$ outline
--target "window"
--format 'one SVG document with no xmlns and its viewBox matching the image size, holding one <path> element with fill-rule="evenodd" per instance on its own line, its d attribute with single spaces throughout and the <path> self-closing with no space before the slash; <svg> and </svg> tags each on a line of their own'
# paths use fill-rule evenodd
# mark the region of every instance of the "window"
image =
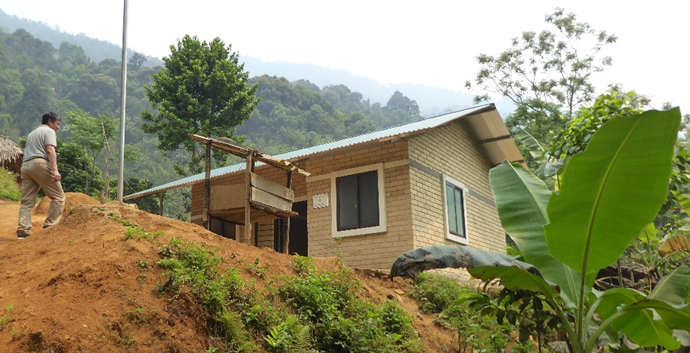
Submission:
<svg viewBox="0 0 690 353">
<path fill-rule="evenodd" d="M 385 201 L 383 189 L 383 164 L 341 171 L 335 174 L 332 182 L 333 208 L 333 237 L 339 237 L 384 232 L 386 228 L 385 209 Z"/>
<path fill-rule="evenodd" d="M 460 183 L 444 175 L 443 179 L 445 212 L 446 224 L 446 238 L 464 244 L 468 244 L 466 221 L 465 203 L 465 195 L 467 191 L 466 187 Z"/>
</svg>

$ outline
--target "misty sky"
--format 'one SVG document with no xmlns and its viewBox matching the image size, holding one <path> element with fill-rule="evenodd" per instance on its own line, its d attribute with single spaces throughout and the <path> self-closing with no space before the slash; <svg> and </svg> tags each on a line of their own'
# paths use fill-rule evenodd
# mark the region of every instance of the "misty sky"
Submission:
<svg viewBox="0 0 690 353">
<path fill-rule="evenodd" d="M 169 47 L 186 34 L 195 35 L 204 41 L 219 37 L 241 54 L 267 61 L 306 63 L 343 70 L 374 79 L 383 84 L 413 83 L 465 92 L 464 82 L 473 78 L 478 68 L 475 59 L 480 53 L 497 54 L 510 46 L 510 39 L 524 31 L 545 29 L 544 16 L 558 6 L 576 14 L 579 20 L 587 22 L 596 30 L 605 30 L 618 36 L 619 41 L 604 52 L 613 57 L 613 66 L 594 79 L 600 91 L 609 83 L 621 83 L 625 89 L 651 96 L 654 108 L 667 101 L 679 106 L 684 114 L 690 113 L 690 39 L 690 3 L 684 0 L 668 1 L 520 1 L 366 1 L 354 0 L 345 2 L 315 1 L 226 1 L 128 0 L 128 48 L 148 55 L 162 57 L 170 53 Z M 69 33 L 85 35 L 122 45 L 123 1 L 101 0 L 0 0 L 0 8 L 8 14 L 43 22 Z"/>
</svg>

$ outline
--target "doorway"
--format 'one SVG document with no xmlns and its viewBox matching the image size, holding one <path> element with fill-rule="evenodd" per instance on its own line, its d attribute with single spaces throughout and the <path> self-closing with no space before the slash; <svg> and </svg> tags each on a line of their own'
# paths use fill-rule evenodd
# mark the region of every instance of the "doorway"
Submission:
<svg viewBox="0 0 690 353">
<path fill-rule="evenodd" d="M 299 202 L 294 202 L 291 209 L 299 214 L 290 218 L 289 241 L 289 247 L 288 252 L 290 255 L 297 254 L 301 256 L 308 256 L 308 239 L 307 216 L 307 201 L 303 201 Z M 284 252 L 283 246 L 284 242 L 284 237 L 282 231 L 285 219 L 276 219 L 274 222 L 274 249 L 278 252 Z"/>
</svg>

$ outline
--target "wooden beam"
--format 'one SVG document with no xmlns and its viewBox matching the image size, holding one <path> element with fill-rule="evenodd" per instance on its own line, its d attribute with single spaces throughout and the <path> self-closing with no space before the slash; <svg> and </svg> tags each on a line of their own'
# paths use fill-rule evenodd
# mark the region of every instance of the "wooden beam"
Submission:
<svg viewBox="0 0 690 353">
<path fill-rule="evenodd" d="M 211 170 L 210 166 L 211 158 L 211 141 L 206 142 L 205 161 L 205 168 L 204 191 L 204 198 L 203 221 L 203 225 L 205 229 L 210 229 L 209 207 L 210 203 L 210 174 Z"/>
<path fill-rule="evenodd" d="M 289 244 L 290 222 L 290 217 L 286 217 L 284 222 L 283 223 L 283 227 L 282 231 L 284 235 L 283 251 L 285 254 L 289 254 Z M 291 190 L 292 180 L 292 171 L 288 171 L 287 174 L 287 188 Z"/>
<path fill-rule="evenodd" d="M 496 137 L 486 139 L 477 141 L 478 144 L 481 144 L 493 142 L 502 140 L 511 139 L 512 137 L 509 133 L 508 135 L 504 135 Z"/>
<path fill-rule="evenodd" d="M 252 195 L 251 178 L 254 167 L 254 162 L 252 158 L 252 154 L 248 154 L 246 158 L 245 189 L 245 212 L 244 233 L 245 231 L 243 242 L 247 243 L 252 244 L 252 234 L 251 230 L 252 226 L 251 219 L 251 201 Z"/>
<path fill-rule="evenodd" d="M 211 143 L 213 147 L 245 159 L 249 155 L 253 155 L 253 160 L 267 164 L 284 170 L 296 172 L 308 177 L 311 173 L 309 173 L 299 168 L 291 162 L 268 155 L 262 153 L 256 150 L 245 147 L 235 143 L 229 142 L 225 139 L 215 139 L 197 135 L 191 134 L 188 136 L 203 143 Z"/>
<path fill-rule="evenodd" d="M 162 217 L 163 213 L 163 199 L 164 201 L 163 194 L 164 192 L 161 191 L 159 194 L 159 213 Z"/>
</svg>

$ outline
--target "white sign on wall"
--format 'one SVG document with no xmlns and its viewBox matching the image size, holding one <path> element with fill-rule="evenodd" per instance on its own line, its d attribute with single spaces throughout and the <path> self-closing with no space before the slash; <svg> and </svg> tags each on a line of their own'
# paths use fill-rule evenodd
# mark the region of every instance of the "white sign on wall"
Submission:
<svg viewBox="0 0 690 353">
<path fill-rule="evenodd" d="M 313 208 L 316 209 L 326 207 L 328 207 L 329 203 L 328 194 L 326 193 L 322 193 L 324 194 L 317 194 L 313 196 Z"/>
</svg>

